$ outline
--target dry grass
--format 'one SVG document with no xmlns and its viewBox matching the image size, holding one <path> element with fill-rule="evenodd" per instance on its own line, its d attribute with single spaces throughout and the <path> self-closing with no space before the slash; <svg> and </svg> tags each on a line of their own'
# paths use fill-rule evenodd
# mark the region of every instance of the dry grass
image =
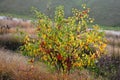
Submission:
<svg viewBox="0 0 120 80">
<path fill-rule="evenodd" d="M 120 35 L 111 33 L 107 33 L 106 35 L 108 42 L 107 49 L 107 53 L 109 53 L 105 55 L 100 58 L 100 60 L 99 60 L 97 65 L 99 70 L 98 74 L 102 75 L 102 76 L 107 78 L 107 80 L 120 80 Z"/>
<path fill-rule="evenodd" d="M 83 70 L 81 71 L 77 70 L 73 73 L 69 75 L 61 75 L 56 73 L 52 73 L 46 69 L 49 69 L 44 64 L 39 62 L 35 63 L 28 63 L 28 58 L 14 52 L 9 51 L 4 49 L 0 49 L 0 80 L 106 80 L 100 77 L 99 78 L 95 78 L 94 74 L 92 74 L 88 71 L 87 70 Z M 8 24 L 10 27 L 9 31 L 8 29 L 7 32 L 8 33 L 0 34 L 0 45 L 2 44 L 8 46 L 9 46 L 15 49 L 18 46 L 16 45 L 20 46 L 21 44 L 19 45 L 20 38 L 17 39 L 15 36 L 18 35 L 18 32 L 15 30 L 19 29 L 19 31 L 25 32 L 29 34 L 35 34 L 36 30 L 34 27 L 32 27 L 30 23 L 23 22 L 19 22 L 7 20 L 6 21 L 2 20 L 4 21 L 0 21 L 0 25 Z M 98 63 L 101 64 L 104 62 L 104 65 L 100 66 L 100 69 L 104 71 L 101 73 L 105 73 L 106 72 L 113 73 L 108 71 L 110 70 L 105 71 L 103 70 L 106 70 L 108 64 L 111 65 L 110 62 L 112 62 L 112 65 L 116 65 L 116 62 L 118 62 L 117 66 L 118 70 L 114 75 L 115 76 L 109 77 L 112 76 L 108 74 L 107 77 L 113 79 L 119 80 L 119 71 L 120 69 L 118 68 L 119 64 L 118 59 L 119 61 L 119 57 L 114 57 L 113 59 L 113 54 L 116 55 L 120 54 L 120 36 L 118 35 L 114 35 L 110 33 L 107 33 L 106 36 L 108 40 L 108 44 L 109 44 L 107 47 L 108 52 L 110 55 L 105 56 L 99 60 L 103 61 Z M 106 57 L 110 56 L 110 60 Z M 114 72 L 116 70 L 115 68 Z M 116 76 L 117 78 L 114 77 Z M 17 27 L 18 26 L 20 27 Z"/>
<path fill-rule="evenodd" d="M 0 22 L 0 26 L 8 24 L 6 25 L 9 25 L 9 27 L 16 27 L 17 26 L 25 28 L 34 26 L 31 24 L 31 21 L 19 19 L 18 20 L 10 19 L 1 19 Z"/>
<path fill-rule="evenodd" d="M 35 32 L 35 28 L 33 26 L 32 22 L 28 21 L 20 20 L 19 21 L 13 20 L 8 20 L 4 19 L 6 20 L 0 20 L 0 27 L 4 27 L 6 29 L 2 30 L 0 28 L 0 33 L 5 33 L 3 34 L 10 33 L 18 33 L 18 31 L 16 30 L 18 30 L 29 33 L 30 34 L 36 33 Z M 7 29 L 3 26 L 8 25 L 9 29 Z"/>
<path fill-rule="evenodd" d="M 95 79 L 94 76 L 89 73 L 89 71 L 85 70 L 80 71 L 78 70 L 77 70 L 73 73 L 69 75 L 65 75 L 64 73 L 64 75 L 55 73 L 56 72 L 50 73 L 52 72 L 48 71 L 48 69 L 45 64 L 38 62 L 32 63 L 28 63 L 29 58 L 28 60 L 28 58 L 16 53 L 3 49 L 0 49 L 0 80 L 102 80 L 102 78 L 98 77 L 100 78 Z"/>
<path fill-rule="evenodd" d="M 32 21 L 28 20 L 24 20 L 15 18 L 10 18 L 12 19 L 0 19 L 0 37 L 2 37 L 6 36 L 9 38 L 11 38 L 11 36 L 8 37 L 7 34 L 8 35 L 13 35 L 12 37 L 14 40 L 14 35 L 16 35 L 20 36 L 19 35 L 21 32 L 26 34 L 30 34 L 34 35 L 36 32 L 36 30 L 34 26 L 33 25 Z"/>
<path fill-rule="evenodd" d="M 108 41 L 108 44 L 112 46 L 116 46 L 120 47 L 120 32 L 116 32 L 114 33 L 110 32 L 106 32 L 106 37 Z"/>
<path fill-rule="evenodd" d="M 108 46 L 107 44 L 107 52 L 108 50 L 107 54 L 108 52 L 110 55 L 115 54 L 116 55 L 120 55 L 120 35 L 119 34 L 115 34 L 108 32 L 106 34 L 107 42 Z"/>
<path fill-rule="evenodd" d="M 116 36 L 112 37 L 108 37 L 107 39 L 108 41 L 108 44 L 112 46 L 116 46 L 120 47 L 120 37 L 114 37 Z"/>
<path fill-rule="evenodd" d="M 28 21 L 20 20 L 16 21 L 18 20 L 11 20 L 3 19 L 5 20 L 0 20 L 0 46 L 1 46 L 7 49 L 11 49 L 14 50 L 18 48 L 22 43 L 19 42 L 23 39 L 23 36 L 25 35 L 21 35 L 21 33 L 30 34 L 34 35 L 36 31 L 35 27 L 33 27 L 32 22 Z M 9 29 L 6 27 L 4 26 L 7 25 L 8 25 Z"/>
<path fill-rule="evenodd" d="M 107 48 L 107 53 L 111 55 L 113 54 L 118 55 L 120 55 L 120 47 L 116 46 L 114 46 L 108 45 Z"/>
<path fill-rule="evenodd" d="M 28 62 L 28 58 L 24 57 L 23 56 L 10 51 L 5 50 L 1 49 L 0 50 L 0 80 L 51 80 L 49 79 L 53 80 L 51 74 L 45 72 L 47 72 L 47 71 L 44 65 L 45 64 L 40 63 L 38 67 L 38 63 L 37 65 L 28 63 L 27 60 Z"/>
<path fill-rule="evenodd" d="M 17 50 L 15 49 L 20 48 L 18 47 L 22 45 L 22 43 L 20 41 L 23 39 L 19 37 L 20 38 L 15 37 L 18 35 L 14 34 L 2 34 L 4 35 L 0 35 L 0 46 L 6 48 L 4 49 Z M 12 47 L 11 48 L 11 46 L 12 46 Z"/>
</svg>

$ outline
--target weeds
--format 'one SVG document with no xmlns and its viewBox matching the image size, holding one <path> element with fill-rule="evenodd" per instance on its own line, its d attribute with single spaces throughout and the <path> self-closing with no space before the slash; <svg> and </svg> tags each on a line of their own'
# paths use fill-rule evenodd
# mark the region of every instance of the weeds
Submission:
<svg viewBox="0 0 120 80">
<path fill-rule="evenodd" d="M 26 56 L 26 58 L 16 53 L 2 49 L 0 49 L 0 80 L 32 80 L 30 79 L 34 80 L 32 79 L 37 80 L 50 80 L 48 79 L 55 80 L 53 79 L 52 79 L 52 75 L 51 75 L 48 73 L 46 73 L 47 71 L 48 70 L 44 71 L 43 72 L 43 67 L 42 69 L 36 65 L 32 64 L 33 63 L 28 63 L 29 60 Z M 43 64 L 41 64 L 41 66 L 45 65 Z M 45 66 L 44 67 L 45 69 Z"/>
<path fill-rule="evenodd" d="M 99 73 L 97 73 L 103 76 L 103 77 L 107 77 L 108 80 L 119 80 L 120 78 L 120 53 L 119 55 L 115 55 L 113 54 L 109 56 L 108 55 L 104 56 L 100 59 L 98 64 L 97 65 L 99 69 Z"/>
</svg>

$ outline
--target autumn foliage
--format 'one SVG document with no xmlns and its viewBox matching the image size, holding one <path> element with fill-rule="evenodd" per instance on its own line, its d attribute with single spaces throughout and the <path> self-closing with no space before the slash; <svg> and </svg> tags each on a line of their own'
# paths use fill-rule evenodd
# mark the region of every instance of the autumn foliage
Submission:
<svg viewBox="0 0 120 80">
<path fill-rule="evenodd" d="M 83 6 L 83 10 L 73 9 L 72 10 L 73 15 L 71 17 L 65 18 L 64 11 L 64 7 L 62 6 L 57 7 L 55 12 L 55 16 L 54 19 L 50 19 L 49 17 L 35 9 L 34 10 L 35 14 L 37 15 L 38 21 L 36 22 L 37 32 L 37 39 L 33 39 L 29 36 L 27 34 L 24 40 L 25 45 L 21 47 L 21 50 L 24 55 L 32 56 L 33 57 L 39 59 L 39 60 L 44 62 L 51 66 L 52 68 L 59 72 L 65 73 L 69 73 L 75 69 L 82 69 L 88 67 L 93 67 L 97 61 L 98 57 L 99 59 L 101 55 L 105 53 L 105 46 L 106 48 L 104 33 L 99 31 L 99 26 L 97 25 L 93 25 L 93 28 L 91 29 L 88 28 L 90 23 L 91 23 L 95 20 L 91 18 L 89 18 L 89 10 L 91 10 L 84 5 Z"/>
</svg>

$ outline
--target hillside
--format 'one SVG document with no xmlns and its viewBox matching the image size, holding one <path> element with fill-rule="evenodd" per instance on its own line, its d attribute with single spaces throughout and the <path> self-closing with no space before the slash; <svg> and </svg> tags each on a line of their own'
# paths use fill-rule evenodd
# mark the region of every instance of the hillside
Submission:
<svg viewBox="0 0 120 80">
<path fill-rule="evenodd" d="M 85 1 L 79 0 L 0 0 L 0 13 L 6 13 L 22 15 L 32 15 L 31 8 L 32 7 L 36 7 L 41 11 L 45 13 L 51 17 L 53 17 L 55 7 L 59 5 L 63 5 L 65 6 L 65 10 L 66 16 L 68 16 L 72 13 L 69 12 L 71 12 L 71 8 L 73 7 L 78 8 L 80 8 L 80 6 L 83 2 L 87 3 L 87 5 L 91 8 L 91 12 L 90 15 L 96 19 L 96 20 L 95 24 L 96 23 L 103 25 L 114 26 L 120 26 L 120 4 L 119 6 L 120 0 L 93 0 L 95 1 L 91 0 L 83 0 Z"/>
<path fill-rule="evenodd" d="M 120 5 L 120 0 L 94 0 L 96 1 L 92 1 L 94 2 L 89 4 L 92 10 L 91 16 L 95 17 L 96 23 L 102 24 L 105 25 L 120 26 L 120 7 L 119 3 Z"/>
</svg>

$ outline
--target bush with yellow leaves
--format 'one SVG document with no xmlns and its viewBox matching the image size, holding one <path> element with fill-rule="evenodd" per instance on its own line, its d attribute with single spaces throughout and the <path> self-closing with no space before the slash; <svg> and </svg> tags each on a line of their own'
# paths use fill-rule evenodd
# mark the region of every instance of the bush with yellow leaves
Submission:
<svg viewBox="0 0 120 80">
<path fill-rule="evenodd" d="M 36 14 L 38 19 L 37 24 L 37 39 L 32 39 L 28 36 L 25 37 L 25 42 L 24 46 L 21 47 L 21 51 L 22 51 L 24 55 L 32 56 L 39 59 L 44 62 L 46 63 L 59 72 L 65 73 L 69 73 L 75 69 L 82 69 L 88 67 L 93 67 L 98 58 L 100 58 L 101 55 L 105 53 L 106 44 L 106 40 L 104 36 L 104 33 L 99 31 L 99 26 L 97 25 L 93 25 L 93 28 L 91 29 L 88 28 L 89 24 L 93 22 L 95 20 L 91 18 L 89 18 L 89 10 L 91 10 L 84 5 L 83 8 L 83 10 L 73 9 L 72 10 L 73 15 L 71 17 L 65 18 L 64 13 L 64 7 L 62 6 L 57 7 L 55 12 L 55 16 L 54 19 L 50 19 L 49 17 L 35 9 L 34 10 L 35 14 Z"/>
</svg>

